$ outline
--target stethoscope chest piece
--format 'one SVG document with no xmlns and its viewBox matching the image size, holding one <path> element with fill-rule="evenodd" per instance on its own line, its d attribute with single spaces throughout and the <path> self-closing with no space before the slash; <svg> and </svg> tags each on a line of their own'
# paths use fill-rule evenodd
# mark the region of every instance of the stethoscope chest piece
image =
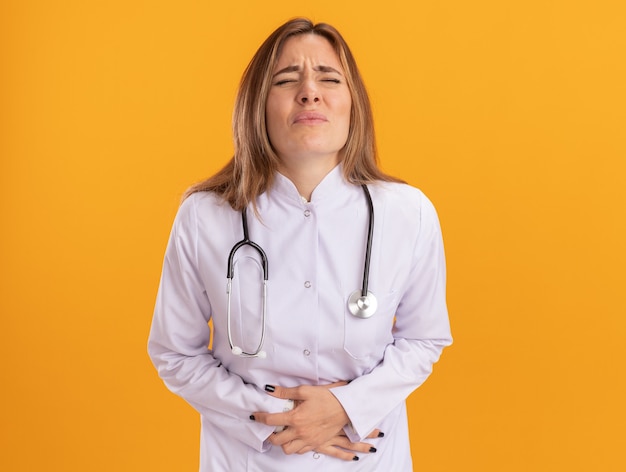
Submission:
<svg viewBox="0 0 626 472">
<path fill-rule="evenodd" d="M 355 290 L 350 296 L 348 302 L 348 308 L 352 315 L 359 318 L 366 319 L 372 316 L 376 312 L 377 306 L 377 302 L 376 298 L 372 292 L 368 291 L 366 296 L 363 295 L 361 290 Z"/>
</svg>

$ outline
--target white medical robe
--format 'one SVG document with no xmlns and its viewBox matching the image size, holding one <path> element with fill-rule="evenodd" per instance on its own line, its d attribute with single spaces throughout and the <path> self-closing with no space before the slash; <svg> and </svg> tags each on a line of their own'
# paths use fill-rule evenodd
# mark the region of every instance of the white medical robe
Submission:
<svg viewBox="0 0 626 472">
<path fill-rule="evenodd" d="M 210 192 L 192 194 L 179 208 L 167 247 L 148 346 L 151 358 L 168 388 L 185 399 L 202 415 L 200 466 L 201 472 L 348 471 L 412 471 L 405 403 L 407 396 L 426 380 L 444 347 L 451 343 L 445 296 L 445 259 L 439 222 L 432 204 L 418 189 L 402 184 L 381 182 L 368 185 L 374 205 L 374 227 L 369 284 L 378 301 L 378 310 L 370 319 L 358 319 L 348 311 L 347 300 L 353 290 L 361 289 L 369 213 L 362 187 L 345 182 L 339 165 L 314 190 L 310 203 L 305 203 L 291 181 L 278 173 L 272 190 L 258 197 L 259 219 L 248 209 L 249 237 L 266 251 L 268 263 L 266 358 L 243 358 L 232 355 L 227 336 L 226 261 L 233 245 L 243 238 L 241 215 Z M 376 427 L 385 433 L 384 438 L 368 440 L 378 448 L 376 453 L 362 454 L 356 463 L 313 453 L 288 455 L 267 441 L 274 428 L 249 420 L 254 411 L 281 412 L 286 402 L 269 396 L 263 389 L 266 384 L 290 387 L 303 384 L 321 385 L 342 380 L 351 381 L 347 386 L 331 389 L 352 421 L 344 430 L 354 442 L 365 437 Z M 259 254 L 245 246 L 236 253 L 231 316 L 233 342 L 247 352 L 256 350 L 262 327 L 261 288 L 262 271 Z M 208 323 L 211 318 L 215 326 L 211 348 Z"/>
</svg>

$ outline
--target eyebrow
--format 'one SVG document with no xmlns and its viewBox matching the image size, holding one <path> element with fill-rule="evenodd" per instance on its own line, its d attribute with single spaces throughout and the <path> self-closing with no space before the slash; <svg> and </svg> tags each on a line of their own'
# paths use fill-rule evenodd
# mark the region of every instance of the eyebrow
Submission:
<svg viewBox="0 0 626 472">
<path fill-rule="evenodd" d="M 313 70 L 318 72 L 329 73 L 335 73 L 341 75 L 341 72 L 332 67 L 323 65 L 314 66 Z M 284 68 L 276 72 L 272 77 L 276 77 L 277 75 L 285 73 L 298 72 L 302 69 L 297 65 L 292 65 Z"/>
</svg>

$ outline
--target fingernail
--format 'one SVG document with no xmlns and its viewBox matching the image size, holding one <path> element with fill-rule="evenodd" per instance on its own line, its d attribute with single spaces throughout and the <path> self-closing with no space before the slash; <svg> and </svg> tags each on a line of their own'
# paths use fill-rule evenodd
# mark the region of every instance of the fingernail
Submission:
<svg viewBox="0 0 626 472">
<path fill-rule="evenodd" d="M 255 417 L 254 415 L 250 415 L 249 418 L 250 420 L 255 421 Z"/>
<path fill-rule="evenodd" d="M 275 391 L 275 387 L 271 385 L 265 385 L 265 391 L 269 392 L 273 392 Z"/>
<path fill-rule="evenodd" d="M 359 459 L 359 457 L 355 455 L 352 460 L 354 461 L 358 461 Z"/>
<path fill-rule="evenodd" d="M 370 453 L 374 453 L 378 451 L 377 450 L 375 447 L 370 447 L 369 451 Z"/>
<path fill-rule="evenodd" d="M 381 438 L 385 436 L 385 433 L 383 432 L 379 432 L 378 435 L 379 438 Z"/>
</svg>

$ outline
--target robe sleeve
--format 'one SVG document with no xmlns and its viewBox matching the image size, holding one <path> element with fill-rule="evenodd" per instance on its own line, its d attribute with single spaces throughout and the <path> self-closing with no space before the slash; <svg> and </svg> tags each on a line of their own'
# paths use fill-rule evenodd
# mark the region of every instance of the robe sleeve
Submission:
<svg viewBox="0 0 626 472">
<path fill-rule="evenodd" d="M 269 443 L 265 441 L 271 434 L 274 428 L 248 419 L 253 411 L 281 412 L 285 402 L 270 396 L 254 385 L 245 383 L 242 378 L 228 371 L 209 349 L 210 333 L 208 323 L 211 318 L 211 304 L 198 271 L 197 244 L 197 217 L 193 194 L 181 206 L 175 220 L 166 251 L 148 344 L 148 353 L 161 378 L 170 390 L 183 398 L 209 421 L 217 426 L 234 440 L 240 441 L 261 452 L 268 449 Z"/>
</svg>

